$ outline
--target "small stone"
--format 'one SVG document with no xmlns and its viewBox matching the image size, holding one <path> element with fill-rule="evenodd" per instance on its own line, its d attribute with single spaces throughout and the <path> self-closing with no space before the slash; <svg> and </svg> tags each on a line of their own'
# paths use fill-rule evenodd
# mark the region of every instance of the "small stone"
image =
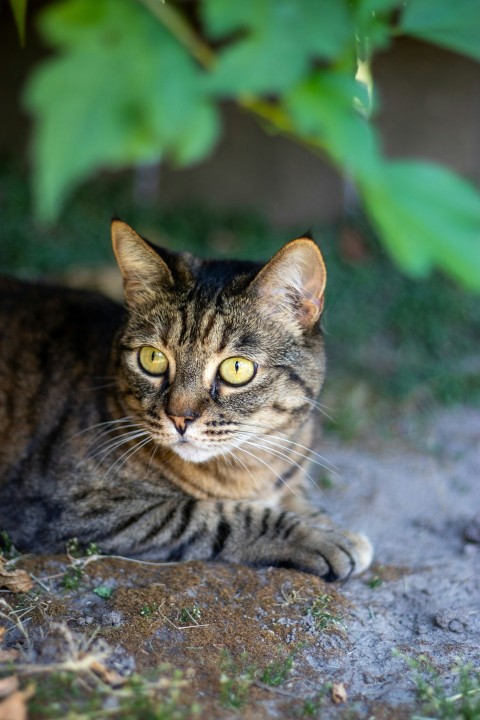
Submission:
<svg viewBox="0 0 480 720">
<path fill-rule="evenodd" d="M 463 631 L 464 630 L 464 626 L 458 619 L 454 619 L 450 621 L 448 625 L 448 629 L 453 632 L 459 633 Z"/>
<path fill-rule="evenodd" d="M 115 627 L 121 627 L 124 623 L 124 618 L 122 613 L 116 610 L 112 610 L 104 613 L 102 617 L 102 624 L 105 625 Z"/>
<path fill-rule="evenodd" d="M 480 515 L 477 515 L 466 524 L 464 531 L 464 537 L 466 541 L 471 543 L 480 544 Z"/>
<path fill-rule="evenodd" d="M 467 614 L 462 609 L 443 609 L 438 611 L 435 617 L 435 624 L 442 629 L 457 633 L 463 632 L 469 624 Z"/>
<path fill-rule="evenodd" d="M 344 704 L 347 700 L 347 692 L 344 683 L 340 682 L 334 682 L 332 686 L 332 699 L 335 704 Z"/>
</svg>

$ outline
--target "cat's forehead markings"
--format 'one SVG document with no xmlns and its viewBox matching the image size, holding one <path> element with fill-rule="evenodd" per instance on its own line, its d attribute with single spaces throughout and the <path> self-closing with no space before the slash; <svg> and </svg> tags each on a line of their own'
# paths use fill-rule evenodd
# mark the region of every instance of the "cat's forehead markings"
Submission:
<svg viewBox="0 0 480 720">
<path fill-rule="evenodd" d="M 205 343 L 209 340 L 209 337 L 215 324 L 216 317 L 216 313 L 214 307 L 204 314 L 203 318 L 203 322 L 200 323 L 199 334 L 199 338 L 200 342 Z"/>
</svg>

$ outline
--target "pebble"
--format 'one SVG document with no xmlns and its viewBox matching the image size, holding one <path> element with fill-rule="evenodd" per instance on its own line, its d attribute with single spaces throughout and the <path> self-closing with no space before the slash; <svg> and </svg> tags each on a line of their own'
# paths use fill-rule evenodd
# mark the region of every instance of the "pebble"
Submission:
<svg viewBox="0 0 480 720">
<path fill-rule="evenodd" d="M 435 615 L 435 624 L 439 627 L 445 630 L 448 630 L 455 633 L 461 633 L 465 631 L 469 624 L 468 616 L 466 612 L 460 609 L 442 609 Z"/>
<path fill-rule="evenodd" d="M 104 613 L 102 617 L 102 624 L 114 627 L 121 627 L 124 623 L 124 617 L 122 613 L 116 610 L 112 610 Z"/>
<path fill-rule="evenodd" d="M 464 537 L 466 541 L 471 543 L 480 544 L 480 515 L 477 515 L 466 524 L 464 531 Z"/>
</svg>

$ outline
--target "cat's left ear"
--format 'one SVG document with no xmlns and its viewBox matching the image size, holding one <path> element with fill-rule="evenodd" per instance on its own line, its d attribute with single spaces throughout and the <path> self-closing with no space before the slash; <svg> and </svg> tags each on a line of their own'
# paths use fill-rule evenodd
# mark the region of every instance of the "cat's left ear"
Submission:
<svg viewBox="0 0 480 720">
<path fill-rule="evenodd" d="M 253 281 L 251 286 L 257 293 L 261 301 L 261 308 L 267 315 L 281 319 L 300 330 L 311 328 L 319 319 L 323 308 L 326 279 L 326 268 L 320 251 L 314 241 L 305 237 L 289 242 L 265 265 Z"/>
<path fill-rule="evenodd" d="M 173 284 L 173 278 L 170 270 L 164 261 L 149 243 L 140 236 L 126 223 L 115 218 L 111 225 L 112 242 L 115 255 L 124 280 L 125 299 L 128 305 L 135 305 L 155 301 L 158 297 L 159 290 L 170 288 Z"/>
</svg>

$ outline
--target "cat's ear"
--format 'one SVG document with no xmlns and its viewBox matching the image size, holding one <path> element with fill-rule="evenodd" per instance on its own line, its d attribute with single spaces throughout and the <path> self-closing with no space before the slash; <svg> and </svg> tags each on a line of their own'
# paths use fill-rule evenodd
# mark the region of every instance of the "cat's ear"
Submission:
<svg viewBox="0 0 480 720">
<path fill-rule="evenodd" d="M 127 224 L 120 220 L 113 219 L 111 226 L 112 243 L 117 262 L 123 276 L 126 303 L 130 305 L 136 305 L 153 301 L 158 297 L 158 291 L 173 287 L 173 278 L 170 270 L 164 261 L 146 241 Z"/>
<path fill-rule="evenodd" d="M 286 322 L 300 330 L 310 328 L 318 321 L 323 308 L 326 279 L 326 269 L 321 253 L 314 241 L 307 237 L 294 240 L 286 244 L 262 269 L 254 279 L 251 286 L 259 295 L 261 311 L 271 317 L 275 317 Z"/>
</svg>

